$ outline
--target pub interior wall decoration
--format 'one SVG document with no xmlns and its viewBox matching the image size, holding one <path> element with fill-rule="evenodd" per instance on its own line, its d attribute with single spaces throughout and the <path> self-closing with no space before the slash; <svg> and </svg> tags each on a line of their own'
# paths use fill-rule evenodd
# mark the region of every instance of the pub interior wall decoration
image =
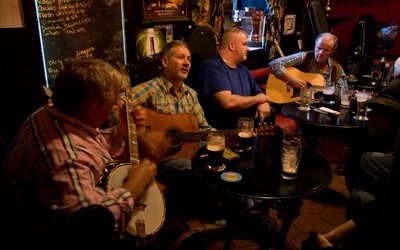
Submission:
<svg viewBox="0 0 400 250">
<path fill-rule="evenodd" d="M 269 60 L 272 60 L 278 56 L 280 57 L 284 56 L 284 54 L 280 47 L 281 35 L 283 31 L 286 3 L 287 5 L 287 0 L 270 0 L 269 3 L 269 9 L 267 15 L 267 19 L 266 46 L 267 55 Z"/>
<path fill-rule="evenodd" d="M 159 53 L 160 53 L 163 47 L 167 42 L 167 37 L 166 28 L 154 27 L 155 28 L 139 29 L 136 36 L 136 47 L 137 55 L 138 59 L 150 58 Z"/>
<path fill-rule="evenodd" d="M 224 11 L 224 0 L 198 0 L 193 4 L 192 15 L 192 20 L 196 26 L 205 26 L 212 29 L 218 38 L 221 33 L 222 23 L 223 25 Z"/>
<path fill-rule="evenodd" d="M 144 24 L 153 23 L 172 22 L 189 21 L 189 0 L 141 0 L 142 16 L 142 23 Z"/>
</svg>

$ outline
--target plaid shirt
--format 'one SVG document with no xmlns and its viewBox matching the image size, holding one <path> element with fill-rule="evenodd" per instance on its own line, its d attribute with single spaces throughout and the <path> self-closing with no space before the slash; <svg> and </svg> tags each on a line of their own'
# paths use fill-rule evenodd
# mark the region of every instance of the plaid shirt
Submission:
<svg viewBox="0 0 400 250">
<path fill-rule="evenodd" d="M 133 87 L 131 92 L 132 96 L 132 101 L 134 105 L 142 104 L 144 106 L 160 113 L 167 114 L 188 113 L 194 115 L 200 128 L 205 128 L 209 126 L 205 118 L 204 112 L 199 102 L 197 92 L 183 83 L 179 91 L 181 94 L 179 98 L 172 92 L 172 83 L 162 75 L 161 76 L 140 84 Z"/>
</svg>

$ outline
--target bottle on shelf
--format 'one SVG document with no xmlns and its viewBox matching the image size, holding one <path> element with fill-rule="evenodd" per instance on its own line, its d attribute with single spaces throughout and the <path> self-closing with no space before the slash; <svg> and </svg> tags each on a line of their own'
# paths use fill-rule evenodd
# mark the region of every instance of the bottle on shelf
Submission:
<svg viewBox="0 0 400 250">
<path fill-rule="evenodd" d="M 382 84 L 382 82 L 384 78 L 385 67 L 386 65 L 385 58 L 384 55 L 381 59 L 381 60 L 378 65 L 378 69 L 380 72 L 380 77 L 378 83 L 381 84 Z"/>
<path fill-rule="evenodd" d="M 385 86 L 391 81 L 392 77 L 392 68 L 390 64 L 389 63 L 385 63 L 385 66 L 382 76 L 381 86 L 383 87 Z"/>
<path fill-rule="evenodd" d="M 301 31 L 297 31 L 296 36 L 297 34 L 297 38 L 298 48 L 296 49 L 298 53 L 299 52 L 304 51 L 303 41 L 302 39 L 302 35 Z"/>
</svg>

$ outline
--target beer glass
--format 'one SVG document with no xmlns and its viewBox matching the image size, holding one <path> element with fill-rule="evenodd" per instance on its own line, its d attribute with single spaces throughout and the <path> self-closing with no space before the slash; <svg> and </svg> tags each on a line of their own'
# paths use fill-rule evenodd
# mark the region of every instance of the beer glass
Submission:
<svg viewBox="0 0 400 250">
<path fill-rule="evenodd" d="M 297 178 L 297 171 L 301 158 L 302 151 L 302 147 L 301 130 L 297 129 L 285 129 L 283 134 L 282 155 L 281 153 L 282 166 L 281 175 L 283 179 L 288 180 L 292 180 Z"/>
<path fill-rule="evenodd" d="M 207 145 L 206 145 L 208 156 L 209 158 L 208 163 L 206 166 L 208 170 L 215 171 L 222 171 L 225 169 L 225 165 L 223 163 L 223 155 L 225 148 L 225 138 L 224 134 L 220 131 L 210 131 L 207 135 Z"/>
<path fill-rule="evenodd" d="M 239 149 L 245 151 L 251 150 L 253 146 L 254 130 L 254 119 L 250 117 L 241 117 L 238 119 L 237 128 L 237 133 L 239 140 Z"/>
<path fill-rule="evenodd" d="M 378 66 L 373 66 L 371 69 L 371 80 L 370 84 L 373 86 L 379 85 L 380 82 L 382 77 L 382 72 L 380 70 Z"/>
<path fill-rule="evenodd" d="M 310 109 L 310 104 L 312 100 L 312 87 L 310 86 L 305 86 L 307 87 L 302 87 L 300 91 L 300 105 L 298 108 L 299 110 L 304 111 L 309 111 Z"/>
<path fill-rule="evenodd" d="M 368 121 L 369 119 L 367 116 L 368 107 L 366 107 L 365 102 L 370 98 L 370 94 L 368 92 L 364 91 L 360 92 L 359 91 L 356 95 L 357 103 L 357 108 L 356 115 L 353 117 L 358 121 Z"/>
<path fill-rule="evenodd" d="M 341 98 L 340 107 L 343 108 L 350 108 L 351 96 L 352 98 L 353 91 L 353 87 L 352 85 L 348 85 L 348 87 L 342 87 L 341 90 Z"/>
<path fill-rule="evenodd" d="M 334 99 L 335 89 L 335 83 L 330 80 L 332 79 L 328 78 L 325 78 L 325 85 L 323 89 L 323 103 L 328 104 L 333 104 L 335 103 L 333 99 Z"/>
</svg>

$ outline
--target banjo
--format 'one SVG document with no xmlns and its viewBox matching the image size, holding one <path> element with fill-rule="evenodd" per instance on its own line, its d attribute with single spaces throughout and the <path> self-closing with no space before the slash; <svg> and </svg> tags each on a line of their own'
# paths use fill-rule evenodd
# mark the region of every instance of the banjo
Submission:
<svg viewBox="0 0 400 250">
<path fill-rule="evenodd" d="M 164 197 L 162 192 L 157 182 L 154 180 L 148 187 L 145 192 L 141 195 L 139 199 L 135 201 L 134 209 L 130 220 L 125 232 L 130 239 L 131 237 L 136 245 L 143 245 L 148 243 L 154 239 L 164 222 L 166 211 Z M 129 103 L 131 98 L 130 91 L 126 90 L 126 100 L 125 98 L 128 132 L 128 138 L 130 158 L 130 163 L 118 163 L 110 164 L 104 171 L 101 178 L 101 187 L 107 192 L 120 188 L 121 188 L 125 179 L 128 175 L 129 169 L 140 162 L 139 157 L 137 134 L 136 126 L 130 113 Z"/>
</svg>

